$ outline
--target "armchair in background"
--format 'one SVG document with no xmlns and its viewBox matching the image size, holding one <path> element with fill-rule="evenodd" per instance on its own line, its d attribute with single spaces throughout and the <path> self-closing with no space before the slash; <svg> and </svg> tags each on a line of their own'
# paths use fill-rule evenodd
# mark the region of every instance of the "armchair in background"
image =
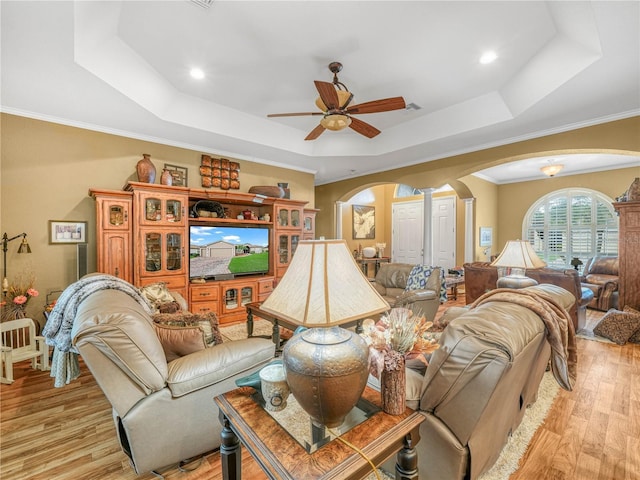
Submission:
<svg viewBox="0 0 640 480">
<path fill-rule="evenodd" d="M 581 278 L 581 285 L 593 292 L 594 298 L 587 306 L 598 310 L 605 311 L 618 306 L 619 263 L 618 256 L 600 256 L 589 258 L 585 263 L 583 272 Z"/>
<path fill-rule="evenodd" d="M 444 277 L 442 268 L 400 263 L 381 264 L 372 285 L 388 303 L 392 307 L 402 307 L 410 309 L 416 312 L 420 311 L 425 317 L 427 321 L 433 321 L 437 312 L 440 302 L 446 300 L 446 289 L 444 285 Z"/>
</svg>

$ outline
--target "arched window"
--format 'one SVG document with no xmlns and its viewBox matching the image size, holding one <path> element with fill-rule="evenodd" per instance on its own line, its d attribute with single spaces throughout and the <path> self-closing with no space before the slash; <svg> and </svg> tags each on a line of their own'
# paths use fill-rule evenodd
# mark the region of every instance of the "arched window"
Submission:
<svg viewBox="0 0 640 480">
<path fill-rule="evenodd" d="M 412 196 L 421 195 L 424 193 L 421 190 L 405 184 L 398 184 L 396 187 L 395 198 L 404 198 Z"/>
<path fill-rule="evenodd" d="M 523 221 L 523 237 L 528 239 L 540 257 L 544 259 L 550 267 L 561 268 L 570 268 L 571 259 L 577 257 L 584 263 L 588 258 L 599 255 L 618 255 L 618 228 L 619 222 L 613 208 L 611 199 L 600 193 L 589 189 L 577 189 L 573 188 L 556 191 L 548 194 L 537 201 L 528 211 Z"/>
</svg>

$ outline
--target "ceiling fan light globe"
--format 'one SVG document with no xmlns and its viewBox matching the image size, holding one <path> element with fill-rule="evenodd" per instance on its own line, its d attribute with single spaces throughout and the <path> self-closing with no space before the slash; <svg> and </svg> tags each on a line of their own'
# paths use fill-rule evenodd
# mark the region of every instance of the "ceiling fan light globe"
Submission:
<svg viewBox="0 0 640 480">
<path fill-rule="evenodd" d="M 337 90 L 336 92 L 338 96 L 339 106 L 343 107 L 349 99 L 351 94 L 350 92 L 341 90 Z M 316 106 L 325 113 L 328 109 L 320 97 L 317 97 L 315 101 Z"/>
<path fill-rule="evenodd" d="M 333 114 L 331 115 L 327 115 L 320 120 L 320 124 L 325 128 L 329 130 L 336 131 L 342 130 L 348 127 L 351 123 L 351 119 L 349 116 L 340 114 Z"/>
</svg>

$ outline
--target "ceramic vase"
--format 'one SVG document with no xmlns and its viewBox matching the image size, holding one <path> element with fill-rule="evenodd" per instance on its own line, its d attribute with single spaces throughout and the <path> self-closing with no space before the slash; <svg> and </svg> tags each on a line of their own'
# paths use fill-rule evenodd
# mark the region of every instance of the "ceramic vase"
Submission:
<svg viewBox="0 0 640 480">
<path fill-rule="evenodd" d="M 172 186 L 173 178 L 170 171 L 166 169 L 163 169 L 163 173 L 161 175 L 160 181 L 162 185 Z"/>
<path fill-rule="evenodd" d="M 627 201 L 640 201 L 640 177 L 636 177 L 632 183 L 631 184 L 627 192 L 626 197 Z"/>
<path fill-rule="evenodd" d="M 312 328 L 296 334 L 286 344 L 283 351 L 283 362 L 290 391 L 300 405 L 312 418 L 317 423 L 332 428 L 340 426 L 347 415 L 360 399 L 368 378 L 368 362 L 369 350 L 365 341 L 355 332 L 335 326 L 328 328 Z"/>
<path fill-rule="evenodd" d="M 156 173 L 156 169 L 153 163 L 150 158 L 150 154 L 143 154 L 143 158 L 137 164 L 136 168 L 138 180 L 139 182 L 148 183 L 155 183 Z"/>
<path fill-rule="evenodd" d="M 405 412 L 406 406 L 406 376 L 404 356 L 398 354 L 394 360 L 393 365 L 390 369 L 386 364 L 380 375 L 381 397 L 381 405 L 384 412 L 393 415 L 400 415 Z"/>
</svg>

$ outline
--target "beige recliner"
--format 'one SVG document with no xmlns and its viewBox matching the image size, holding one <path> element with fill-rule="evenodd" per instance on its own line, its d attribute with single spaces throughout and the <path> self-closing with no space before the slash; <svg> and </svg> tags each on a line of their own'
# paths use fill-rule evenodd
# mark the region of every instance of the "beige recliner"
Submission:
<svg viewBox="0 0 640 480">
<path fill-rule="evenodd" d="M 123 451 L 128 455 L 135 470 L 139 474 L 175 464 L 213 450 L 220 446 L 221 427 L 213 397 L 236 388 L 235 380 L 253 372 L 273 359 L 275 345 L 268 339 L 255 338 L 223 343 L 176 359 L 168 363 L 149 316 L 133 298 L 119 290 L 109 289 L 92 294 L 79 305 L 72 332 L 73 343 L 111 404 L 117 433 Z"/>
<path fill-rule="evenodd" d="M 423 314 L 428 321 L 433 321 L 440 303 L 441 293 L 443 286 L 443 276 L 441 267 L 432 267 L 431 273 L 424 288 L 406 291 L 407 283 L 410 274 L 415 265 L 402 263 L 382 263 L 372 284 L 381 296 L 388 302 L 391 307 L 404 307 Z"/>
<path fill-rule="evenodd" d="M 440 348 L 433 352 L 424 376 L 411 368 L 406 368 L 407 406 L 421 411 L 426 417 L 420 428 L 421 438 L 417 446 L 420 480 L 459 480 L 474 479 L 491 468 L 499 456 L 510 434 L 519 426 L 528 405 L 536 401 L 540 382 L 549 362 L 551 349 L 545 335 L 545 325 L 539 316 L 527 307 L 503 301 L 489 301 L 471 310 L 460 306 L 457 310 L 460 314 L 447 325 L 439 340 Z M 540 285 L 524 289 L 545 293 L 567 310 L 575 303 L 575 297 L 572 293 L 553 285 Z M 379 389 L 379 382 L 371 375 L 368 382 Z"/>
</svg>

